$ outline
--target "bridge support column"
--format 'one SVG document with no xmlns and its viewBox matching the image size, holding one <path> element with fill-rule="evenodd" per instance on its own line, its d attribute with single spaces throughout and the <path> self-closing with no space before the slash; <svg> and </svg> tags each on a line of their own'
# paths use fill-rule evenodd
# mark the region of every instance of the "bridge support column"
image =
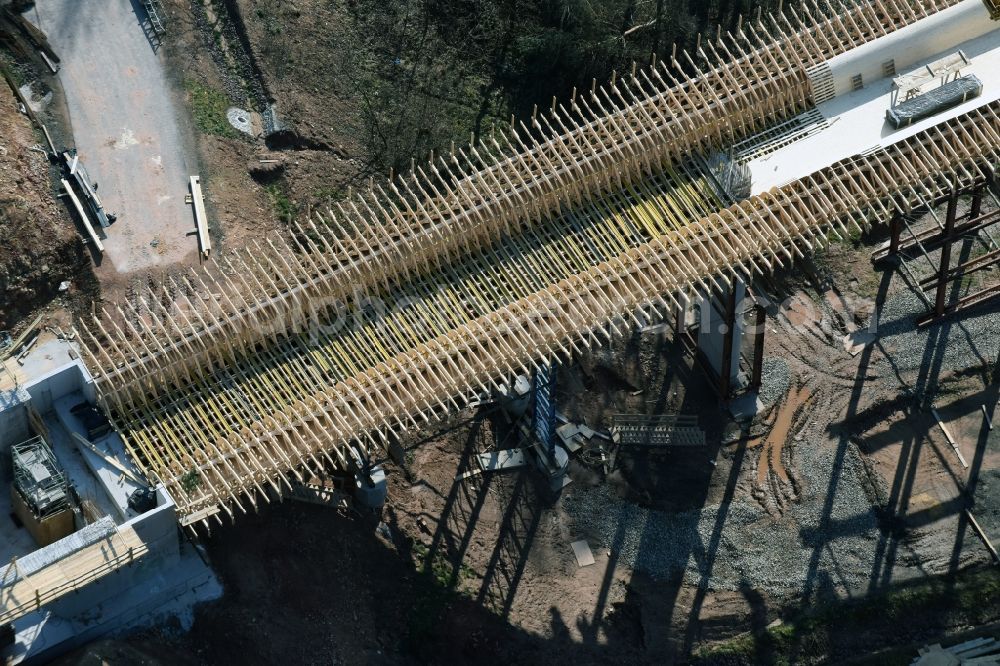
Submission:
<svg viewBox="0 0 1000 666">
<path fill-rule="evenodd" d="M 740 368 L 741 350 L 745 327 L 739 311 L 747 293 L 746 285 L 741 279 L 735 277 L 730 288 L 714 296 L 701 296 L 699 303 L 699 311 L 698 334 L 696 344 L 699 357 L 713 378 L 721 398 L 727 401 L 738 386 L 740 379 Z"/>
<path fill-rule="evenodd" d="M 754 324 L 754 350 L 752 362 L 752 369 L 749 390 L 754 392 L 759 391 L 762 384 L 762 378 L 764 350 L 764 342 L 766 327 L 766 309 L 761 303 L 755 303 L 754 308 L 755 317 Z"/>
<path fill-rule="evenodd" d="M 689 305 L 689 298 L 687 293 L 682 292 L 677 296 L 678 306 L 676 313 L 675 332 L 678 336 L 684 334 L 686 331 L 687 316 Z"/>
<path fill-rule="evenodd" d="M 900 212 L 895 212 L 890 222 L 890 238 L 889 255 L 894 256 L 897 254 L 900 242 L 900 237 L 903 226 L 903 221 Z"/>
<path fill-rule="evenodd" d="M 980 216 L 982 208 L 982 203 L 985 186 L 985 184 L 976 188 L 973 193 L 969 216 L 974 219 Z"/>
<path fill-rule="evenodd" d="M 943 236 L 943 245 L 941 249 L 939 270 L 937 278 L 935 305 L 935 315 L 940 316 L 944 314 L 946 293 L 949 280 L 950 258 L 957 212 L 958 196 L 958 189 L 952 189 L 947 206 L 947 211 Z"/>
<path fill-rule="evenodd" d="M 738 372 L 739 348 L 734 351 L 733 346 L 737 342 L 736 329 L 737 286 L 735 282 L 725 298 L 724 320 L 720 327 L 724 333 L 723 337 L 721 362 L 719 370 L 720 382 L 720 393 L 723 399 L 728 399 L 734 378 L 733 366 L 734 355 Z"/>
</svg>

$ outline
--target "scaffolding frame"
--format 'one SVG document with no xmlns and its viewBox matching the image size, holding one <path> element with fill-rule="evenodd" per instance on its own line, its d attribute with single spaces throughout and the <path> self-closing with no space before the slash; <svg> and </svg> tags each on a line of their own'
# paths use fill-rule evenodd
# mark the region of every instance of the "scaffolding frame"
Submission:
<svg viewBox="0 0 1000 666">
<path fill-rule="evenodd" d="M 40 519 L 57 513 L 70 507 L 69 480 L 48 444 L 42 436 L 36 436 L 24 442 L 11 446 L 12 464 L 15 486 L 35 515 Z"/>
</svg>

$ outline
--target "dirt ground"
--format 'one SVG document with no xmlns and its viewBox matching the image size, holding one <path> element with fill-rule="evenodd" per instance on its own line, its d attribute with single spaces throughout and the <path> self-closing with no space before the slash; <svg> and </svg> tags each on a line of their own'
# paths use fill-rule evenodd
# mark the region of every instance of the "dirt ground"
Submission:
<svg viewBox="0 0 1000 666">
<path fill-rule="evenodd" d="M 322 94 L 310 85 L 307 92 L 283 96 L 277 112 L 287 126 L 296 128 L 268 142 L 259 130 L 254 137 L 223 127 L 201 132 L 199 150 L 209 214 L 218 223 L 212 237 L 223 252 L 243 247 L 247 238 L 281 237 L 283 226 L 291 217 L 324 210 L 345 195 L 344 187 L 359 175 L 358 147 L 349 141 L 350 131 L 340 124 L 349 114 L 336 110 L 337 95 Z M 250 47 L 239 13 L 232 11 L 234 3 L 214 3 L 168 0 L 164 2 L 171 23 L 171 39 L 164 45 L 177 77 L 175 85 L 186 92 L 196 120 L 215 109 L 198 109 L 191 90 L 217 91 L 226 104 L 258 115 L 267 109 L 272 85 L 290 87 L 301 83 L 299 76 L 267 75 L 257 66 L 256 51 Z M 324 23 L 315 16 L 302 20 L 301 37 L 295 44 L 310 45 L 309 35 L 323 30 Z M 299 110 L 298 99 L 324 105 L 309 112 Z M 339 122 L 335 129 L 315 123 L 321 118 L 328 124 L 333 117 Z M 282 11 L 295 11 L 291 4 Z M 319 7 L 319 17 L 327 15 Z"/>
<path fill-rule="evenodd" d="M 26 116 L 18 111 L 16 99 L 5 82 L 0 81 L 0 330 L 17 329 L 32 315 L 43 309 L 51 314 L 64 308 L 88 310 L 98 290 L 91 268 L 90 253 L 82 242 L 66 207 L 54 195 L 54 171 L 44 154 L 32 149 L 44 141 Z M 68 281 L 64 292 L 59 286 Z"/>
</svg>

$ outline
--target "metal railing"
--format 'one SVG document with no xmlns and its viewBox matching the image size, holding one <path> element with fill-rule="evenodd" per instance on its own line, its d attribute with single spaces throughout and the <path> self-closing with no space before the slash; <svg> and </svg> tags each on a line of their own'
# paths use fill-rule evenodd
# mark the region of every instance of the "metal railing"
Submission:
<svg viewBox="0 0 1000 666">
<path fill-rule="evenodd" d="M 159 36 L 165 35 L 166 31 L 162 17 L 163 13 L 159 0 L 142 0 L 150 21 L 153 31 Z"/>
</svg>

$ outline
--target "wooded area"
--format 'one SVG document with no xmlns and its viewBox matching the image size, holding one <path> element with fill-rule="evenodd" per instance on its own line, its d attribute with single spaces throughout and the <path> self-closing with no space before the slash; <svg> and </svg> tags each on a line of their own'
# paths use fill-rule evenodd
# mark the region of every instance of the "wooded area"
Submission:
<svg viewBox="0 0 1000 666">
<path fill-rule="evenodd" d="M 698 33 L 735 27 L 740 14 L 748 15 L 759 3 L 724 0 L 533 0 L 360 0 L 348 4 L 358 35 L 367 35 L 366 54 L 359 53 L 368 82 L 364 87 L 365 141 L 374 167 L 406 167 L 411 155 L 423 156 L 448 145 L 451 140 L 466 141 L 470 132 L 482 132 L 495 120 L 530 116 L 535 104 L 547 108 L 553 95 L 568 99 L 574 87 L 588 89 L 593 78 L 604 82 L 614 70 L 627 71 L 633 61 L 647 63 L 653 54 L 668 55 L 673 45 L 694 46 Z M 761 4 L 766 11 L 776 4 L 768 0 Z"/>
</svg>

